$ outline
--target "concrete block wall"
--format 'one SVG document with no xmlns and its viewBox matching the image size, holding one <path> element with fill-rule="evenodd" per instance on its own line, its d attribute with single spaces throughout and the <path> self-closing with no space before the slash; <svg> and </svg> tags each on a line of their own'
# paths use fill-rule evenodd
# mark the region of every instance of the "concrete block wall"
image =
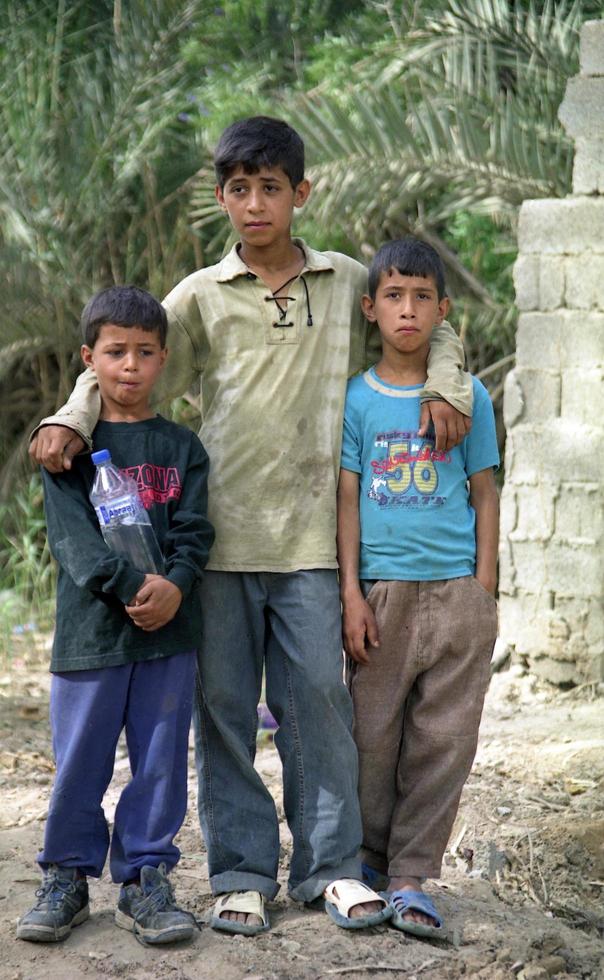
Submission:
<svg viewBox="0 0 604 980">
<path fill-rule="evenodd" d="M 582 26 L 579 76 L 570 80 L 558 116 L 576 143 L 572 194 L 565 199 L 524 201 L 519 218 L 519 253 L 514 272 L 519 317 L 516 367 L 507 377 L 504 396 L 504 417 L 507 433 L 504 488 L 501 503 L 500 575 L 500 634 L 534 672 L 555 683 L 566 684 L 604 678 L 604 21 L 591 21 Z"/>
</svg>

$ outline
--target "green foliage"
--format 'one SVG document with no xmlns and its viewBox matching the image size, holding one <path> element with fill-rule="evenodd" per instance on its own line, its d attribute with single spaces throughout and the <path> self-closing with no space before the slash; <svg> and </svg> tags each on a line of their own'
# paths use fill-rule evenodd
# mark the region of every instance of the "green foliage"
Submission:
<svg viewBox="0 0 604 980">
<path fill-rule="evenodd" d="M 293 229 L 318 248 L 337 249 L 367 261 L 382 240 L 411 232 L 433 243 L 443 253 L 454 303 L 452 318 L 466 341 L 471 369 L 482 375 L 499 407 L 504 375 L 513 357 L 515 314 L 511 268 L 515 255 L 515 220 L 522 199 L 567 194 L 573 150 L 556 117 L 567 79 L 577 72 L 579 28 L 585 19 L 603 16 L 599 0 L 302 0 L 225 0 L 212 6 L 203 0 L 97 0 L 6 0 L 0 32 L 0 273 L 4 285 L 0 330 L 0 498 L 19 500 L 2 513 L 0 588 L 18 587 L 30 595 L 49 595 L 52 572 L 42 540 L 39 489 L 23 465 L 25 444 L 35 423 L 64 401 L 79 367 L 78 313 L 93 291 L 113 282 L 134 282 L 162 296 L 193 268 L 215 262 L 232 241 L 231 229 L 215 205 L 210 151 L 223 127 L 238 118 L 262 112 L 288 119 L 303 134 L 314 191 Z M 197 421 L 197 393 L 179 401 L 178 416 L 193 427 Z"/>
<path fill-rule="evenodd" d="M 4 489 L 12 482 L 16 459 L 24 447 L 17 421 L 27 426 L 65 401 L 78 367 L 78 318 L 83 305 L 94 290 L 114 282 L 137 282 L 162 296 L 194 263 L 194 242 L 187 220 L 186 201 L 187 183 L 200 164 L 200 146 L 179 116 L 185 98 L 181 86 L 186 76 L 179 54 L 182 33 L 197 5 L 175 0 L 157 5 L 138 1 L 123 6 L 120 18 L 93 11 L 86 2 L 38 5 L 34 0 L 9 3 L 0 63 L 0 269 L 5 273 L 0 350 L 1 416 Z M 35 383 L 22 387 L 26 375 Z"/>
<path fill-rule="evenodd" d="M 35 474 L 12 495 L 10 504 L 0 504 L 0 576 L 1 618 L 12 620 L 22 617 L 27 609 L 44 619 L 48 618 L 54 595 L 56 573 L 55 566 L 48 549 L 44 516 L 41 482 L 39 475 Z"/>
<path fill-rule="evenodd" d="M 516 254 L 515 223 L 523 199 L 564 196 L 570 188 L 573 147 L 556 117 L 568 78 L 577 71 L 579 30 L 591 8 L 584 2 L 510 3 L 504 0 L 445 0 L 435 5 L 392 2 L 381 4 L 382 31 L 352 67 L 346 85 L 324 77 L 316 90 L 292 97 L 288 115 L 306 141 L 314 190 L 313 215 L 318 224 L 346 237 L 358 254 L 370 257 L 383 240 L 411 233 L 433 244 L 442 254 L 455 303 L 453 317 L 466 343 L 470 368 L 484 378 L 496 403 L 500 401 L 505 373 L 512 363 L 516 314 L 511 269 Z"/>
</svg>

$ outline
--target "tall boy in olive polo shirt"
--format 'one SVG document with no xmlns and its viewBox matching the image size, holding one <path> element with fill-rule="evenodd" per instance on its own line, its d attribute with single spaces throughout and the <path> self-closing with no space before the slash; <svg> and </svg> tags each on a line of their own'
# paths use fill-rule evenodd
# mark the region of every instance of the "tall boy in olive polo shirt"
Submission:
<svg viewBox="0 0 604 980">
<path fill-rule="evenodd" d="M 200 818 L 207 845 L 212 890 L 220 897 L 211 922 L 214 928 L 247 934 L 269 928 L 264 902 L 276 896 L 279 842 L 276 806 L 253 765 L 259 696 L 265 667 L 267 703 L 280 725 L 275 740 L 283 763 L 284 809 L 294 839 L 288 889 L 295 900 L 310 901 L 324 895 L 328 912 L 346 929 L 372 925 L 388 914 L 380 897 L 360 885 L 361 870 L 357 855 L 361 837 L 357 792 L 357 761 L 350 731 L 352 707 L 343 682 L 336 548 L 336 494 L 346 379 L 371 361 L 370 345 L 375 344 L 358 304 L 366 288 L 366 270 L 358 262 L 335 252 L 319 253 L 291 235 L 292 211 L 305 203 L 311 189 L 304 177 L 304 146 L 298 134 L 282 121 L 257 116 L 231 125 L 222 135 L 215 156 L 218 200 L 241 239 L 220 263 L 187 276 L 164 300 L 172 333 L 172 356 L 164 374 L 162 396 L 174 397 L 202 377 L 202 437 L 211 459 L 209 514 L 217 533 L 201 592 L 206 614 L 199 659 L 202 695 L 197 708 L 197 746 Z M 98 410 L 93 378 L 84 374 L 66 408 L 43 424 L 31 453 L 49 468 L 61 469 L 88 438 Z M 435 331 L 425 395 L 448 400 L 468 416 L 471 412 L 471 386 L 461 371 L 462 349 L 453 331 L 445 326 Z M 434 420 L 444 449 L 465 435 L 464 417 L 442 402 L 431 402 L 435 415 L 450 412 L 448 435 L 441 438 L 442 418 Z"/>
</svg>

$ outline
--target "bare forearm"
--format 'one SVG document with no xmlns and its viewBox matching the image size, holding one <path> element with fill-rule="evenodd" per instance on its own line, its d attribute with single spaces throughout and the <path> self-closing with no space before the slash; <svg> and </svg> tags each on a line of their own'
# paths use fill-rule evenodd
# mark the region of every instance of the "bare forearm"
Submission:
<svg viewBox="0 0 604 980">
<path fill-rule="evenodd" d="M 339 567 L 340 589 L 343 601 L 348 594 L 360 594 L 359 573 L 360 528 L 358 494 L 358 476 L 350 471 L 341 471 L 338 492 L 337 552 Z"/>
<path fill-rule="evenodd" d="M 487 590 L 494 593 L 496 588 L 497 576 L 497 561 L 499 530 L 499 506 L 497 490 L 493 481 L 479 487 L 471 487 L 470 499 L 476 515 L 476 577 Z"/>
</svg>

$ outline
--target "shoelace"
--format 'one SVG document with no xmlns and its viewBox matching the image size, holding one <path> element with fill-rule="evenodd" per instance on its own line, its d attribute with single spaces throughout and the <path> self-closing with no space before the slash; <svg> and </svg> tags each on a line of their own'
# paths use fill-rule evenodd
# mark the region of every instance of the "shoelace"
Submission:
<svg viewBox="0 0 604 980">
<path fill-rule="evenodd" d="M 69 880 L 61 879 L 55 871 L 47 874 L 40 888 L 34 892 L 40 906 L 45 900 L 51 911 L 55 911 L 59 905 L 62 895 L 68 896 L 75 894 L 76 890 L 75 881 Z"/>
<path fill-rule="evenodd" d="M 50 912 L 57 911 L 61 900 L 61 896 L 75 896 L 76 890 L 76 881 L 61 879 L 56 872 L 49 872 L 46 875 L 41 886 L 35 893 L 38 902 L 34 908 L 39 909 L 43 904 L 47 905 Z M 55 938 L 58 938 L 58 929 L 56 921 L 54 927 Z"/>
<path fill-rule="evenodd" d="M 142 900 L 133 921 L 133 932 L 138 942 L 145 946 L 149 945 L 148 941 L 142 936 L 139 920 L 148 913 L 154 913 L 166 911 L 171 912 L 179 912 L 187 916 L 200 932 L 200 926 L 194 914 L 176 905 L 172 889 L 168 880 L 163 878 Z"/>
<path fill-rule="evenodd" d="M 293 276 L 285 282 L 270 296 L 265 297 L 266 302 L 275 302 L 279 311 L 279 321 L 273 323 L 273 327 L 279 328 L 293 327 L 293 321 L 284 322 L 287 314 L 287 308 L 282 308 L 279 301 L 295 302 L 296 298 L 286 295 L 280 295 L 282 291 L 299 276 Z M 307 326 L 313 326 L 313 319 L 310 306 L 309 290 L 304 276 L 300 275 L 299 277 L 303 285 L 306 300 L 307 312 Z"/>
</svg>

